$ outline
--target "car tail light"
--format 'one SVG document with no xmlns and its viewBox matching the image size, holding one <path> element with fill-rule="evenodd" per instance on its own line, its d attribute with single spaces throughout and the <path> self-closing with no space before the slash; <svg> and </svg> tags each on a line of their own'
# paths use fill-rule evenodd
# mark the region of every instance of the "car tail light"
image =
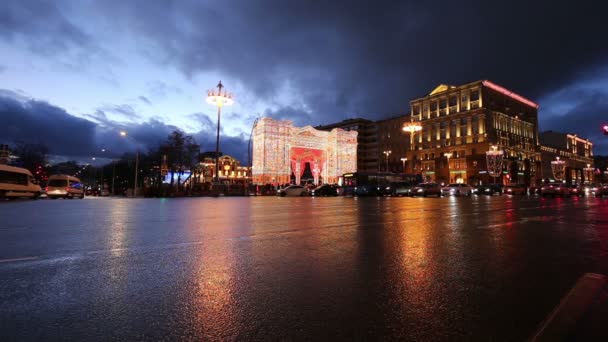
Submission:
<svg viewBox="0 0 608 342">
<path fill-rule="evenodd" d="M 45 187 L 45 191 L 49 192 L 48 191 L 48 187 L 49 186 Z"/>
<path fill-rule="evenodd" d="M 70 190 L 69 189 L 71 188 L 67 187 L 65 189 L 66 192 Z"/>
</svg>

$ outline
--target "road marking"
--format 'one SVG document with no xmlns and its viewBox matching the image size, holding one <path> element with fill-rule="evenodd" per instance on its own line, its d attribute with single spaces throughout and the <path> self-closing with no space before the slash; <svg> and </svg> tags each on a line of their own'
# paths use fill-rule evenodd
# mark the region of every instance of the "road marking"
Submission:
<svg viewBox="0 0 608 342">
<path fill-rule="evenodd" d="M 20 258 L 4 259 L 0 259 L 0 263 L 4 263 L 21 261 L 34 260 L 40 258 L 36 256 L 34 257 L 26 257 Z"/>
</svg>

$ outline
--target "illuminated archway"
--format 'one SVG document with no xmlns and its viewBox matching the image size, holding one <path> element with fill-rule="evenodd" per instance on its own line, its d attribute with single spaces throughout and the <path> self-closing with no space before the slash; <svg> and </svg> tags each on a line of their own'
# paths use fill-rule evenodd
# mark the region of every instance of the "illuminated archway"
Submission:
<svg viewBox="0 0 608 342">
<path fill-rule="evenodd" d="M 306 164 L 309 163 L 315 184 L 318 184 L 321 178 L 325 183 L 337 183 L 342 174 L 356 171 L 357 132 L 336 128 L 329 132 L 317 130 L 310 126 L 300 128 L 295 126 L 289 121 L 280 121 L 269 118 L 263 118 L 258 121 L 253 131 L 253 157 L 252 174 L 254 183 L 261 184 L 271 183 L 276 184 L 289 183 L 293 171 L 296 183 L 300 183 Z"/>
</svg>

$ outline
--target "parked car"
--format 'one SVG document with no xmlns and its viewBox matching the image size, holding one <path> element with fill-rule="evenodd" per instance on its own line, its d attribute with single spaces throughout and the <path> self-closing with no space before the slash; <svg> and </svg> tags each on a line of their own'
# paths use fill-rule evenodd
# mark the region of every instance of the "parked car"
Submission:
<svg viewBox="0 0 608 342">
<path fill-rule="evenodd" d="M 439 197 L 441 197 L 442 196 L 441 189 L 440 185 L 436 183 L 422 183 L 412 188 L 412 196 L 421 196 L 426 197 L 431 195 L 435 195 Z"/>
<path fill-rule="evenodd" d="M 320 196 L 338 196 L 338 191 L 336 186 L 327 184 L 324 184 L 313 189 L 310 193 L 313 196 L 319 197 Z"/>
<path fill-rule="evenodd" d="M 503 192 L 503 188 L 501 184 L 486 184 L 482 185 L 477 186 L 477 192 L 475 192 L 479 195 L 492 195 L 496 194 L 501 195 Z"/>
<path fill-rule="evenodd" d="M 309 192 L 307 188 L 303 186 L 297 185 L 290 185 L 282 189 L 278 190 L 277 195 L 281 197 L 290 196 L 307 196 Z"/>
<path fill-rule="evenodd" d="M 504 187 L 504 194 L 511 195 L 526 195 L 527 193 L 527 187 L 523 184 L 511 184 Z"/>
<path fill-rule="evenodd" d="M 411 196 L 412 188 L 413 188 L 411 184 L 406 182 L 398 182 L 392 184 L 392 196 Z"/>
<path fill-rule="evenodd" d="M 550 196 L 555 197 L 559 196 L 562 197 L 570 197 L 570 190 L 568 186 L 566 184 L 562 183 L 549 183 L 545 184 L 541 187 L 540 194 L 544 197 Z"/>
<path fill-rule="evenodd" d="M 599 198 L 604 196 L 608 196 L 608 184 L 604 184 L 602 185 L 597 187 L 597 189 L 594 196 Z"/>
<path fill-rule="evenodd" d="M 585 191 L 583 187 L 579 185 L 575 184 L 573 184 L 569 186 L 570 195 L 573 196 L 582 197 L 580 196 L 585 196 Z"/>
<path fill-rule="evenodd" d="M 443 195 L 459 196 L 470 196 L 473 192 L 473 188 L 466 184 L 454 183 L 453 184 L 449 184 L 445 186 L 441 189 L 441 191 Z"/>
<path fill-rule="evenodd" d="M 46 189 L 47 195 L 50 199 L 55 199 L 60 197 L 68 199 L 76 198 L 84 198 L 85 194 L 83 185 L 79 179 L 73 176 L 65 175 L 51 175 L 48 180 Z"/>
</svg>

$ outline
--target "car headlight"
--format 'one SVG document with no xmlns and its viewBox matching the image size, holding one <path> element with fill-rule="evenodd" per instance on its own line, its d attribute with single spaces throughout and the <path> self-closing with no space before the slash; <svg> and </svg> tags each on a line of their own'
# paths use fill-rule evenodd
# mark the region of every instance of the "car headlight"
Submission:
<svg viewBox="0 0 608 342">
<path fill-rule="evenodd" d="M 490 192 L 490 189 L 485 189 L 485 192 Z"/>
<path fill-rule="evenodd" d="M 419 193 L 423 192 L 423 189 L 418 189 L 417 192 Z"/>
</svg>

